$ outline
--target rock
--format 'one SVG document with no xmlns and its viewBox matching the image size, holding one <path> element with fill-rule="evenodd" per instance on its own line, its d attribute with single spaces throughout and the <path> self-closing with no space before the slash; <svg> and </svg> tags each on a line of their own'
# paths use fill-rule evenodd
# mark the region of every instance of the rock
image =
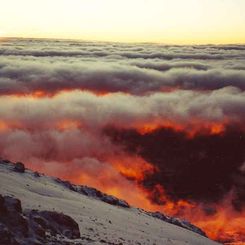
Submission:
<svg viewBox="0 0 245 245">
<path fill-rule="evenodd" d="M 28 234 L 28 223 L 26 219 L 23 215 L 22 212 L 21 203 L 18 199 L 6 196 L 7 197 L 3 197 L 4 201 L 5 202 L 1 201 L 3 205 L 4 211 L 0 217 L 0 223 L 4 225 L 8 229 L 11 234 L 14 234 L 15 237 L 26 237 Z"/>
<path fill-rule="evenodd" d="M 85 186 L 76 186 L 74 187 L 75 191 L 76 191 L 85 195 L 96 198 L 102 201 L 112 205 L 119 206 L 126 208 L 129 208 L 130 206 L 126 201 L 122 200 L 110 195 L 105 194 L 98 190 L 97 189 Z"/>
<path fill-rule="evenodd" d="M 6 159 L 2 160 L 4 163 L 11 163 L 11 161 Z"/>
<path fill-rule="evenodd" d="M 0 244 L 3 245 L 19 245 L 19 244 L 15 239 L 7 227 L 7 226 L 1 223 L 0 224 Z"/>
<path fill-rule="evenodd" d="M 20 200 L 12 197 L 6 196 L 5 198 L 4 196 L 5 205 L 9 212 L 10 211 L 15 211 L 19 213 L 23 212 L 22 211 L 21 203 Z"/>
<path fill-rule="evenodd" d="M 40 177 L 41 176 L 36 170 L 34 173 L 34 177 Z"/>
<path fill-rule="evenodd" d="M 113 196 L 104 194 L 102 198 L 100 199 L 103 201 L 107 203 L 112 205 L 124 207 L 128 208 L 130 207 L 128 203 L 127 202 L 117 198 Z"/>
<path fill-rule="evenodd" d="M 207 236 L 206 233 L 199 228 L 187 221 L 179 219 L 180 218 L 171 217 L 164 214 L 160 212 L 147 212 L 142 210 L 144 213 L 151 216 L 164 221 L 181 227 L 187 229 L 191 231 L 199 234 L 206 237 Z"/>
<path fill-rule="evenodd" d="M 31 223 L 34 228 L 35 232 L 39 232 L 38 236 L 43 236 L 43 234 L 42 230 L 49 231 L 54 236 L 58 235 L 62 235 L 68 238 L 69 239 L 75 239 L 80 238 L 80 233 L 78 224 L 74 221 L 71 217 L 64 214 L 51 211 L 44 211 L 31 210 L 28 214 Z"/>
<path fill-rule="evenodd" d="M 3 197 L 4 196 L 0 195 L 0 215 L 4 215 L 5 212 L 6 214 L 6 209 L 4 203 L 5 202 Z"/>
<path fill-rule="evenodd" d="M 34 216 L 33 219 L 33 221 L 42 227 L 45 228 L 47 227 L 47 223 L 45 219 L 39 216 Z"/>
<path fill-rule="evenodd" d="M 25 172 L 25 165 L 21 162 L 16 162 L 14 169 L 16 172 L 23 173 Z"/>
<path fill-rule="evenodd" d="M 119 199 L 118 200 L 118 206 L 120 206 L 126 208 L 130 208 L 130 206 L 126 201 Z"/>
<path fill-rule="evenodd" d="M 68 181 L 64 181 L 59 178 L 55 178 L 55 181 L 61 184 L 65 187 L 73 191 L 76 191 L 73 184 L 72 184 Z"/>
<path fill-rule="evenodd" d="M 164 214 L 159 212 L 152 212 L 151 215 L 152 216 L 156 218 L 160 219 L 167 222 L 171 222 L 170 221 L 171 218 Z"/>
<path fill-rule="evenodd" d="M 98 190 L 94 188 L 85 186 L 78 186 L 77 189 L 79 192 L 85 195 L 93 197 L 100 198 L 103 196 L 102 192 L 101 192 Z"/>
<path fill-rule="evenodd" d="M 44 244 L 58 244 L 56 245 L 75 244 L 72 241 L 68 243 L 64 240 L 69 239 L 76 239 L 80 238 L 80 233 L 78 224 L 70 217 L 62 213 L 53 212 L 49 211 L 26 210 L 23 214 L 20 200 L 12 197 L 0 195 L 0 245 L 7 245 Z M 59 240 L 62 238 L 63 240 Z"/>
<path fill-rule="evenodd" d="M 8 160 L 4 159 L 0 159 L 0 164 L 5 164 L 12 163 Z"/>
</svg>

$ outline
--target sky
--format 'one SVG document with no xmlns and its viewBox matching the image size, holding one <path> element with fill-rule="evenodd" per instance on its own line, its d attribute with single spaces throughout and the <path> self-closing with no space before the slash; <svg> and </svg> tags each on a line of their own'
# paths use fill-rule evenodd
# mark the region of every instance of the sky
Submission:
<svg viewBox="0 0 245 245">
<path fill-rule="evenodd" d="M 1 0 L 0 7 L 0 36 L 50 38 L 80 39 L 87 40 L 126 42 L 153 42 L 177 44 L 203 44 L 212 43 L 216 44 L 239 43 L 245 43 L 245 1 L 243 0 L 130 0 L 32 0 Z"/>
</svg>

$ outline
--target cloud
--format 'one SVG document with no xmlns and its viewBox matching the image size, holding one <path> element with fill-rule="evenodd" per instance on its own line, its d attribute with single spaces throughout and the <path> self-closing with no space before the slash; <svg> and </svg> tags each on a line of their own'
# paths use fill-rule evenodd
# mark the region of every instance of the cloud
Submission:
<svg viewBox="0 0 245 245">
<path fill-rule="evenodd" d="M 236 123 L 242 125 L 245 119 L 245 99 L 244 92 L 232 87 L 227 88 L 205 93 L 181 90 L 164 93 L 156 93 L 144 96 L 137 96 L 120 93 L 116 93 L 104 96 L 98 96 L 89 92 L 85 92 L 75 91 L 67 93 L 62 93 L 54 97 L 37 99 L 30 97 L 2 96 L 0 102 L 3 106 L 0 107 L 0 115 L 1 121 L 7 123 L 9 127 L 15 128 L 22 127 L 28 129 L 38 129 L 61 128 L 67 126 L 62 124 L 68 124 L 67 128 L 74 126 L 89 129 L 98 130 L 109 125 L 115 125 L 128 128 L 132 127 L 136 128 L 148 124 L 154 124 L 157 126 L 164 126 L 166 122 L 177 122 L 181 125 L 186 126 L 204 126 L 204 123 L 223 123 L 232 124 Z"/>
<path fill-rule="evenodd" d="M 190 138 L 182 132 L 177 132 L 171 129 L 165 129 L 163 128 L 143 135 L 134 130 L 127 130 L 107 129 L 106 133 L 113 139 L 115 143 L 123 146 L 128 152 L 137 154 L 155 166 L 157 170 L 154 173 L 146 174 L 144 179 L 141 183 L 144 187 L 150 191 L 150 197 L 153 202 L 161 204 L 162 193 L 156 190 L 156 186 L 162 186 L 167 196 L 172 200 L 187 200 L 199 203 L 210 203 L 219 202 L 233 190 L 232 203 L 236 209 L 241 210 L 245 205 L 245 187 L 243 167 L 245 158 L 245 132 L 235 129 L 229 129 L 222 134 L 212 135 L 200 135 Z"/>
<path fill-rule="evenodd" d="M 97 57 L 116 56 L 129 59 L 139 58 L 148 59 L 154 59 L 158 58 L 164 60 L 181 59 L 210 60 L 218 60 L 244 58 L 245 45 L 209 45 L 195 46 L 167 45 L 158 45 L 149 43 L 135 44 L 114 43 L 102 42 L 94 42 L 78 41 L 66 40 L 30 39 L 7 39 L 1 43 L 0 52 L 1 55 L 10 56 L 14 55 L 18 56 L 55 57 L 82 57 L 86 56 L 91 57 Z"/>
<path fill-rule="evenodd" d="M 149 61 L 141 60 L 137 60 L 131 63 L 131 64 L 141 68 L 145 68 L 150 69 L 161 71 L 167 71 L 176 68 L 187 68 L 199 70 L 207 70 L 212 67 L 208 65 L 200 62 L 201 63 L 190 61 L 179 61 L 169 62 L 171 61 L 166 62 L 158 60 Z"/>
<path fill-rule="evenodd" d="M 143 95 L 148 93 L 157 92 L 164 90 L 179 89 L 202 90 L 213 90 L 223 88 L 227 86 L 234 86 L 243 90 L 245 89 L 245 70 L 243 69 L 245 57 L 245 51 L 244 46 L 217 46 L 213 45 L 201 46 L 176 46 L 145 44 L 127 44 L 63 41 L 45 40 L 11 39 L 1 43 L 0 50 L 1 59 L 0 64 L 0 94 L 29 94 L 41 90 L 47 95 L 52 95 L 64 90 L 72 90 L 77 89 L 84 90 L 88 90 L 100 93 L 113 92 L 126 92 L 132 94 Z"/>
<path fill-rule="evenodd" d="M 76 89 L 100 92 L 125 92 L 133 94 L 142 95 L 151 92 L 163 91 L 165 88 L 180 89 L 203 90 L 213 90 L 223 88 L 229 86 L 233 86 L 245 91 L 245 70 L 218 69 L 202 70 L 203 65 L 190 63 L 185 63 L 169 64 L 166 72 L 158 71 L 164 69 L 161 64 L 148 64 L 150 63 L 131 65 L 122 63 L 102 62 L 89 61 L 78 63 L 70 63 L 59 61 L 55 62 L 49 61 L 35 61 L 27 60 L 19 61 L 2 59 L 0 63 L 0 92 L 2 95 L 7 94 L 26 94 L 41 90 L 49 94 L 53 94 L 65 90 L 72 90 Z M 191 67 L 197 67 L 193 70 Z M 144 66 L 141 68 L 136 66 Z"/>
</svg>

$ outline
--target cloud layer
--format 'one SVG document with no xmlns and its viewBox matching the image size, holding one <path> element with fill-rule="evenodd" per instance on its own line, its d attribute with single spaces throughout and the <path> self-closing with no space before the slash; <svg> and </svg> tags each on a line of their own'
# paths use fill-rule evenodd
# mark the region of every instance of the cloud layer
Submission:
<svg viewBox="0 0 245 245">
<path fill-rule="evenodd" d="M 69 41 L 63 42 L 32 40 L 12 40 L 8 42 L 3 42 L 0 48 L 1 59 L 0 66 L 0 94 L 12 94 L 19 93 L 26 94 L 42 90 L 45 94 L 54 94 L 61 91 L 74 89 L 87 90 L 103 93 L 110 92 L 125 92 L 140 95 L 148 93 L 173 89 L 211 90 L 218 89 L 228 86 L 234 86 L 243 90 L 245 89 L 245 69 L 244 65 L 245 53 L 245 46 L 166 46 L 147 44 L 138 45 L 102 43 L 70 42 Z"/>
</svg>

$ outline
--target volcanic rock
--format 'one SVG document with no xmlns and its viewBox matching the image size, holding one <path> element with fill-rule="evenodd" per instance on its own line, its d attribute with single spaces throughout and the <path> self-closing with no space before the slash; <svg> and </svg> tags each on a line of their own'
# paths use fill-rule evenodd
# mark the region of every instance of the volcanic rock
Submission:
<svg viewBox="0 0 245 245">
<path fill-rule="evenodd" d="M 25 165 L 21 162 L 17 162 L 15 165 L 14 170 L 17 172 L 24 173 L 25 171 Z"/>
<path fill-rule="evenodd" d="M 0 195 L 0 209 L 1 213 L 0 218 L 0 244 L 3 245 L 46 244 L 68 244 L 57 238 L 60 236 L 66 239 L 75 239 L 80 238 L 80 233 L 78 224 L 70 217 L 64 214 L 50 211 L 26 210 L 23 214 L 20 200 L 12 197 Z M 75 244 L 70 242 L 69 244 Z M 57 241 L 59 243 L 54 243 Z"/>
</svg>

